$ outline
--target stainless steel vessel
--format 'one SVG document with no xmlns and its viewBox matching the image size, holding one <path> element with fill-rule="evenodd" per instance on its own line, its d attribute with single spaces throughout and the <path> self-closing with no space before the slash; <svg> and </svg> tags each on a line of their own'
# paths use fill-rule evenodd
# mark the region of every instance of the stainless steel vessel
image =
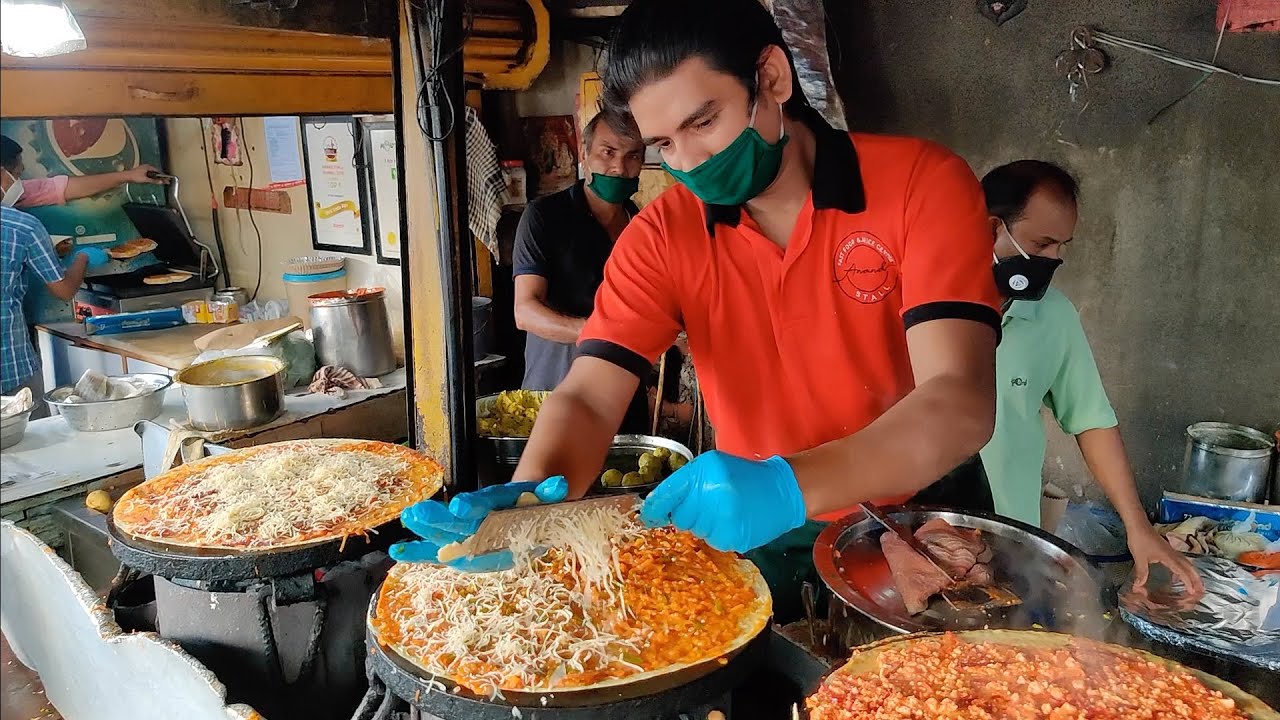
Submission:
<svg viewBox="0 0 1280 720">
<path fill-rule="evenodd" d="M 56 388 L 46 394 L 45 401 L 61 415 L 72 429 L 83 432 L 105 431 L 131 427 L 140 420 L 151 420 L 161 413 L 165 391 L 173 382 L 167 375 L 155 373 L 135 373 L 131 374 L 108 376 L 113 380 L 122 380 L 137 385 L 146 385 L 153 389 L 136 396 L 122 399 L 91 402 L 80 401 L 68 403 L 67 398 L 74 394 L 74 386 L 69 385 Z"/>
<path fill-rule="evenodd" d="M 234 302 L 239 307 L 243 307 L 249 304 L 250 300 L 249 292 L 244 288 L 236 286 L 230 286 L 213 293 L 213 300 L 224 302 Z"/>
<path fill-rule="evenodd" d="M 1179 491 L 1188 494 L 1233 501 L 1260 503 L 1266 500 L 1275 440 L 1256 429 L 1234 424 L 1214 422 L 1200 422 L 1188 426 L 1182 476 Z"/>
<path fill-rule="evenodd" d="M 195 429 L 205 431 L 219 431 L 245 429 L 264 424 L 274 419 L 282 411 L 283 383 L 286 365 L 281 359 L 270 356 L 229 356 L 192 365 L 179 373 L 176 379 L 182 386 L 190 423 Z"/>
<path fill-rule="evenodd" d="M 358 377 L 374 377 L 393 372 L 397 367 L 383 288 L 361 288 L 357 290 L 328 292 L 310 296 L 310 319 L 315 347 L 320 364 L 345 367 Z"/>
</svg>

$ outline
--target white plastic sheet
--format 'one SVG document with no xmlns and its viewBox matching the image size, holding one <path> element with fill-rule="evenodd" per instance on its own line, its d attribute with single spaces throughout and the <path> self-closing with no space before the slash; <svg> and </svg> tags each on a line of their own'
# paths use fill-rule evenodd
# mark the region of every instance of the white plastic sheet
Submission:
<svg viewBox="0 0 1280 720">
<path fill-rule="evenodd" d="M 67 720 L 261 720 L 261 716 L 246 705 L 225 705 L 225 688 L 211 672 L 179 648 L 151 633 L 123 634 L 112 615 L 80 576 L 48 547 L 26 531 L 5 520 L 0 527 L 0 625 L 17 658 L 39 674 L 50 701 Z"/>
</svg>

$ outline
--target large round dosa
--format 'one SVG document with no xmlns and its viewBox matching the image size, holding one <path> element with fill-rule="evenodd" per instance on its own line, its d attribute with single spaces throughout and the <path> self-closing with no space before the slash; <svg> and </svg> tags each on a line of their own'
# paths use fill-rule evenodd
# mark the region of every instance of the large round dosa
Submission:
<svg viewBox="0 0 1280 720">
<path fill-rule="evenodd" d="M 682 670 L 734 654 L 745 646 L 766 627 L 772 614 L 772 598 L 768 587 L 761 573 L 751 561 L 739 558 L 737 566 L 747 584 L 754 590 L 756 599 L 744 614 L 739 623 L 739 634 L 716 654 L 698 661 L 676 664 L 620 678 L 611 678 L 587 685 L 567 687 L 527 687 L 514 691 L 533 693 L 547 692 L 562 693 L 577 693 L 637 683 L 652 678 L 678 672 Z M 371 608 L 370 624 L 379 643 L 429 674 L 459 684 L 456 679 L 447 678 L 415 661 L 411 654 L 384 639 L 379 631 L 379 623 L 372 615 L 384 618 L 389 610 L 383 603 L 384 591 L 388 583 L 394 582 L 399 568 L 406 566 L 402 563 L 392 567 Z"/>
<path fill-rule="evenodd" d="M 1216 690 L 1235 701 L 1237 708 L 1255 720 L 1280 720 L 1280 714 L 1258 699 L 1234 685 L 1214 676 L 1144 651 L 1096 641 L 1086 641 L 1096 643 L 1114 651 L 1136 655 L 1143 659 L 1161 664 L 1169 668 L 1190 673 L 1211 689 Z M 984 630 L 959 631 L 952 633 L 963 641 L 974 643 L 992 643 L 1030 648 L 1047 649 L 1060 648 L 1080 640 L 1069 635 L 1044 631 L 992 629 Z M 927 638 L 939 637 L 943 633 L 916 633 L 883 639 L 854 649 L 848 662 L 831 674 L 866 675 L 876 673 L 879 655 L 886 647 Z"/>
<path fill-rule="evenodd" d="M 132 488 L 123 495 L 112 510 L 112 518 L 117 529 L 130 536 L 153 542 L 176 546 L 260 552 L 266 550 L 322 543 L 365 532 L 397 518 L 409 504 L 432 497 L 443 486 L 443 469 L 431 458 L 403 446 L 375 441 L 348 439 L 311 439 L 277 442 L 234 451 L 221 455 L 209 457 L 168 470 Z M 340 526 L 322 534 L 308 535 L 268 546 L 260 545 L 255 546 L 211 544 L 193 539 L 150 536 L 137 529 L 152 516 L 147 502 L 167 489 L 180 484 L 194 474 L 212 467 L 239 464 L 264 453 L 303 447 L 320 447 L 336 451 L 356 451 L 372 449 L 384 454 L 393 455 L 408 462 L 409 484 L 399 495 Z"/>
</svg>

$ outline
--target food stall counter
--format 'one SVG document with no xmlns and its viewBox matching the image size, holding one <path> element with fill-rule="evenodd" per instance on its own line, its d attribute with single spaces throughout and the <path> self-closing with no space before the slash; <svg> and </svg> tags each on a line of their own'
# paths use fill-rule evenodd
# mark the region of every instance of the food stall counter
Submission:
<svg viewBox="0 0 1280 720">
<path fill-rule="evenodd" d="M 114 496 L 143 480 L 143 457 L 141 441 L 132 428 L 101 432 L 76 432 L 60 416 L 31 421 L 21 442 L 4 451 L 0 476 L 0 517 L 28 529 L 54 548 L 63 546 L 62 532 L 51 515 L 56 502 L 102 488 Z M 285 440 L 318 437 L 346 437 L 397 442 L 407 436 L 405 386 L 405 370 L 399 369 L 381 378 L 382 388 L 347 391 L 345 398 L 296 390 L 283 398 L 284 410 L 272 423 L 216 437 L 218 442 L 235 448 Z M 167 390 L 161 413 L 153 422 L 168 427 L 171 421 L 184 422 L 187 415 L 180 386 Z"/>
</svg>

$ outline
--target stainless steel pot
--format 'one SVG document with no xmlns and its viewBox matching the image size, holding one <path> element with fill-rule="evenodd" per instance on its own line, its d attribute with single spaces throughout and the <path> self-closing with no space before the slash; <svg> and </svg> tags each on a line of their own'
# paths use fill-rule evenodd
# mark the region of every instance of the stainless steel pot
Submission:
<svg viewBox="0 0 1280 720">
<path fill-rule="evenodd" d="M 176 379 L 182 386 L 190 423 L 195 429 L 205 431 L 220 431 L 246 429 L 267 423 L 279 415 L 282 409 L 283 386 L 286 364 L 280 359 L 269 356 L 230 356 L 195 364 L 179 372 Z"/>
<path fill-rule="evenodd" d="M 1189 494 L 1225 500 L 1260 503 L 1266 499 L 1272 455 L 1276 442 L 1262 432 L 1248 427 L 1226 423 L 1202 422 L 1188 426 L 1180 491 Z"/>
<path fill-rule="evenodd" d="M 140 420 L 149 420 L 158 416 L 162 409 L 164 393 L 173 382 L 168 376 L 156 373 L 136 373 L 123 375 L 112 375 L 110 379 L 127 381 L 136 385 L 148 385 L 155 389 L 136 396 L 122 399 L 91 402 L 80 401 L 68 403 L 67 398 L 74 394 L 74 386 L 69 385 L 56 388 L 46 394 L 44 400 L 60 414 L 72 429 L 83 432 L 107 431 L 131 427 Z"/>
<path fill-rule="evenodd" d="M 250 300 L 249 292 L 244 288 L 236 286 L 230 286 L 218 291 L 213 294 L 213 299 L 222 302 L 233 302 L 239 307 L 243 307 L 249 304 Z"/>
<path fill-rule="evenodd" d="M 362 288 L 356 290 L 328 292 L 310 296 L 310 319 L 315 347 L 320 364 L 347 368 L 358 377 L 376 377 L 392 372 L 397 367 L 383 288 Z"/>
</svg>

